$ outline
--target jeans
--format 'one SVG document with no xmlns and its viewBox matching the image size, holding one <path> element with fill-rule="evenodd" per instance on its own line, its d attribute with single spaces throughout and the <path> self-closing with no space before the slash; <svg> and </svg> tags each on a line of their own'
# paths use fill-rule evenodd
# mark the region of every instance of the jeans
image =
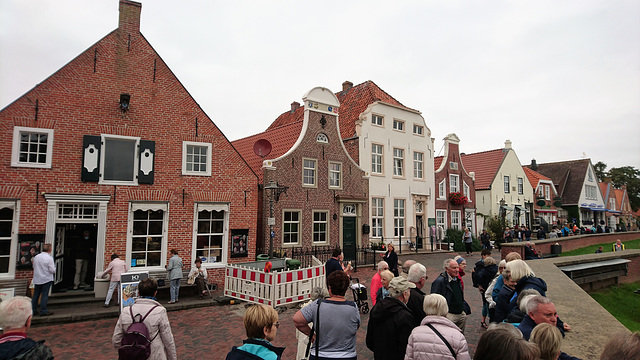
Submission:
<svg viewBox="0 0 640 360">
<path fill-rule="evenodd" d="M 121 289 L 120 282 L 118 281 L 111 281 L 109 285 L 109 287 L 105 301 L 105 305 L 109 305 L 110 302 L 112 298 L 114 292 L 117 287 L 118 290 L 118 294 L 117 303 L 120 304 L 121 294 L 120 295 Z"/>
<path fill-rule="evenodd" d="M 40 315 L 48 314 L 47 308 L 46 308 L 51 287 L 53 285 L 53 281 L 52 281 L 39 285 L 35 284 L 34 287 L 34 291 L 32 301 L 32 308 L 34 316 L 37 312 L 37 308 L 38 300 L 41 296 L 40 303 Z"/>
<path fill-rule="evenodd" d="M 171 280 L 170 281 L 170 293 L 171 301 L 178 301 L 180 282 L 181 279 L 173 279 Z"/>
</svg>

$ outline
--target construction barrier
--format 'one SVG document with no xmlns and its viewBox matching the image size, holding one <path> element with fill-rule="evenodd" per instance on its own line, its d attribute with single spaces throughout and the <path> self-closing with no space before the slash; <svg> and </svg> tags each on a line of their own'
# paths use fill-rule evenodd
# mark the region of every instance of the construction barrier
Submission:
<svg viewBox="0 0 640 360">
<path fill-rule="evenodd" d="M 313 257 L 313 266 L 308 268 L 267 273 L 261 270 L 240 265 L 226 265 L 224 295 L 250 302 L 268 305 L 274 307 L 287 304 L 291 304 L 309 299 L 312 289 L 316 287 L 325 287 L 325 265 Z"/>
</svg>

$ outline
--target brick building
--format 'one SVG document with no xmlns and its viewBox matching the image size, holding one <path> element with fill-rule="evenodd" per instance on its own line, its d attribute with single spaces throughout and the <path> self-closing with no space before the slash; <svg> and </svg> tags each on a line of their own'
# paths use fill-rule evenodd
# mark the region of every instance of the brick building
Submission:
<svg viewBox="0 0 640 360">
<path fill-rule="evenodd" d="M 561 201 L 555 186 L 550 178 L 535 171 L 530 168 L 525 166 L 523 169 L 531 185 L 535 195 L 535 201 L 533 205 L 533 230 L 537 230 L 541 225 L 546 232 L 551 231 L 554 225 L 559 225 L 566 222 L 566 212 L 560 207 Z M 535 165 L 535 159 L 531 162 Z"/>
<path fill-rule="evenodd" d="M 255 256 L 257 194 L 257 176 L 192 97 L 140 32 L 141 3 L 120 0 L 119 26 L 28 92 L 0 111 L 0 125 L 3 141 L 0 145 L 3 160 L 0 181 L 0 288 L 7 286 L 12 279 L 31 279 L 32 273 L 30 265 L 31 251 L 37 252 L 43 242 L 52 244 L 57 270 L 54 292 L 68 288 L 73 284 L 75 259 L 83 248 L 95 250 L 89 263 L 88 276 L 104 269 L 112 253 L 117 253 L 135 270 L 163 271 L 171 248 L 177 248 L 188 270 L 196 257 L 202 258 L 211 275 L 222 285 L 224 263 L 246 260 Z M 84 239 L 84 230 L 89 232 L 89 240 Z"/>
<path fill-rule="evenodd" d="M 434 158 L 435 182 L 437 189 L 435 202 L 436 208 L 436 226 L 445 230 L 449 228 L 460 229 L 465 227 L 469 227 L 474 235 L 477 235 L 475 223 L 475 198 L 475 174 L 467 172 L 460 159 L 459 145 L 460 141 L 456 134 L 449 134 L 444 139 L 444 155 Z M 457 193 L 461 194 L 467 198 L 467 202 L 463 204 L 459 203 L 455 204 L 456 200 L 450 200 L 450 194 Z"/>
<path fill-rule="evenodd" d="M 249 137 L 234 141 L 234 145 L 258 175 L 263 186 L 258 227 L 264 251 L 268 251 L 270 239 L 270 202 L 273 195 L 273 248 L 285 250 L 292 247 L 339 246 L 343 248 L 345 259 L 354 259 L 356 247 L 366 245 L 367 235 L 365 230 L 368 217 L 368 175 L 349 156 L 340 136 L 338 121 L 340 105 L 336 96 L 329 89 L 316 87 L 303 96 L 303 106 L 296 102 L 291 105 L 291 110 L 284 113 L 274 121 L 283 125 L 270 127 L 267 131 Z M 271 151 L 262 158 L 253 149 L 259 140 L 265 145 L 267 140 Z M 281 192 L 286 186 L 286 194 L 275 197 L 276 190 L 269 190 L 270 185 L 278 186 Z"/>
</svg>

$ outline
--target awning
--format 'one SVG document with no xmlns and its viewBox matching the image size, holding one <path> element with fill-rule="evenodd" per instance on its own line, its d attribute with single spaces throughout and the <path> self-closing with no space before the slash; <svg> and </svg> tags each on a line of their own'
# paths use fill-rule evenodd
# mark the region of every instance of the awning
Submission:
<svg viewBox="0 0 640 360">
<path fill-rule="evenodd" d="M 606 211 L 612 213 L 616 214 L 620 214 L 622 212 L 620 211 L 608 209 L 606 209 Z"/>
</svg>

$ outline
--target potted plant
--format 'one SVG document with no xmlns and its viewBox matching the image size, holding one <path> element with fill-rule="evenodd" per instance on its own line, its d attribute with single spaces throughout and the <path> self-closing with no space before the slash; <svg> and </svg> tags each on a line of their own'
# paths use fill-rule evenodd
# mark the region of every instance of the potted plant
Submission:
<svg viewBox="0 0 640 360">
<path fill-rule="evenodd" d="M 451 204 L 456 205 L 463 205 L 467 203 L 468 199 L 465 195 L 460 192 L 454 192 L 449 194 L 449 200 Z"/>
</svg>

